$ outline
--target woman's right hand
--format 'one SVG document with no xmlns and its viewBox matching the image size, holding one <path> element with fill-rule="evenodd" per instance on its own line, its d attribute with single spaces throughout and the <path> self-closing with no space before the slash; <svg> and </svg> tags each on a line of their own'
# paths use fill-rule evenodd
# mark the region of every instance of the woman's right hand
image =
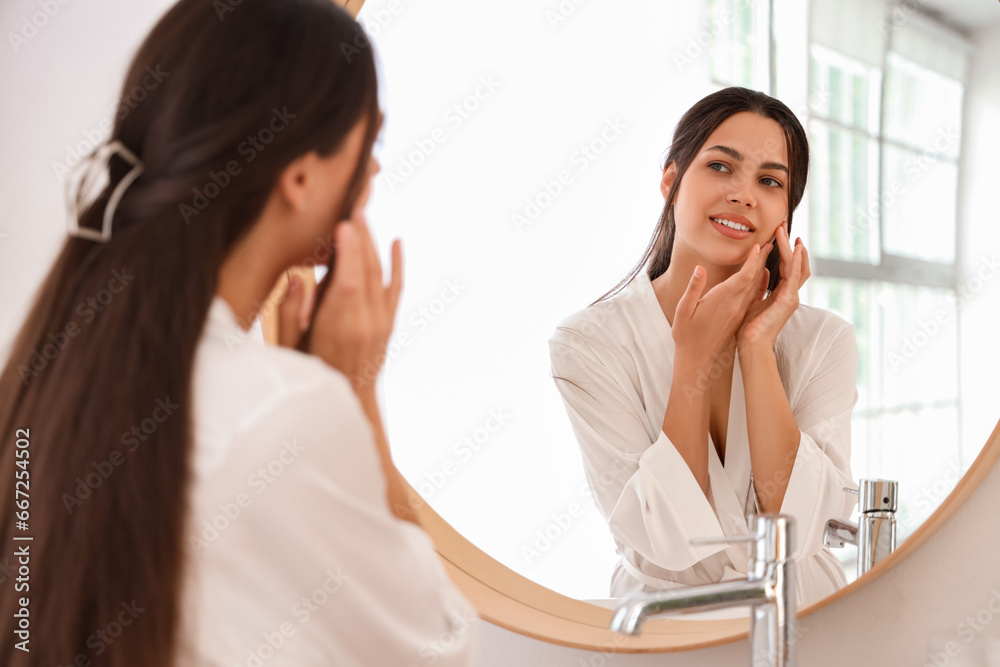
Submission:
<svg viewBox="0 0 1000 667">
<path fill-rule="evenodd" d="M 330 284 L 316 310 L 309 351 L 348 377 L 356 392 L 373 387 L 378 374 L 385 361 L 387 344 L 392 331 L 403 283 L 401 242 L 397 239 L 393 242 L 391 276 L 388 286 L 384 284 L 382 265 L 359 205 L 352 214 L 351 219 L 338 224 L 334 233 L 336 257 Z"/>
<path fill-rule="evenodd" d="M 393 241 L 391 276 L 388 287 L 384 284 L 382 268 L 376 248 L 362 214 L 365 197 L 361 197 L 349 220 L 338 223 L 334 233 L 336 256 L 332 276 L 328 273 L 323 280 L 331 280 L 320 303 L 316 305 L 312 333 L 307 351 L 341 372 L 349 379 L 372 429 L 375 444 L 386 483 L 386 497 L 389 508 L 397 517 L 420 525 L 415 507 L 408 494 L 408 486 L 394 465 L 374 389 L 378 373 L 385 362 L 387 345 L 393 326 L 403 283 L 402 251 L 399 239 Z M 301 304 L 292 299 L 287 308 L 286 319 L 290 324 L 286 328 L 286 339 L 296 339 L 294 328 Z"/>
<path fill-rule="evenodd" d="M 708 366 L 714 362 L 716 356 L 734 337 L 737 330 L 743 321 L 748 308 L 758 294 L 762 280 L 766 280 L 765 264 L 770 246 L 763 250 L 755 243 L 740 270 L 702 295 L 707 279 L 705 268 L 697 266 L 684 293 L 678 302 L 671 329 L 677 353 L 700 367 Z"/>
</svg>

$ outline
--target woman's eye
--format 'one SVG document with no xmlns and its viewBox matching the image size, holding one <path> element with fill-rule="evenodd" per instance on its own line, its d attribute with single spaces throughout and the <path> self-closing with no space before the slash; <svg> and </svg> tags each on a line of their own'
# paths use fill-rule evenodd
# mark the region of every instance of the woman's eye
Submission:
<svg viewBox="0 0 1000 667">
<path fill-rule="evenodd" d="M 728 167 L 722 163 L 717 162 L 713 162 L 708 165 L 709 168 L 722 173 L 728 173 L 729 171 Z"/>
<path fill-rule="evenodd" d="M 761 182 L 769 187 L 782 187 L 781 182 L 771 177 L 766 177 L 762 179 L 761 178 Z"/>
</svg>

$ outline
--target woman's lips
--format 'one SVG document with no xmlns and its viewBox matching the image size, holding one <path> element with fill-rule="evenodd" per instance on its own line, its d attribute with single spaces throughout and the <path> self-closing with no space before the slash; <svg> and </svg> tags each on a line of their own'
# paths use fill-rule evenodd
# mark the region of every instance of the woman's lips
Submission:
<svg viewBox="0 0 1000 667">
<path fill-rule="evenodd" d="M 737 239 L 743 239 L 749 237 L 754 230 L 753 226 L 748 219 L 742 216 L 727 213 L 709 217 L 713 227 L 726 237 Z"/>
</svg>

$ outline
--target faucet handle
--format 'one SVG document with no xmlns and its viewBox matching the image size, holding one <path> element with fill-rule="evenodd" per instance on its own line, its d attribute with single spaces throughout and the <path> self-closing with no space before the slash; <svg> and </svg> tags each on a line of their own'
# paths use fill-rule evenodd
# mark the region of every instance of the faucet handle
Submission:
<svg viewBox="0 0 1000 667">
<path fill-rule="evenodd" d="M 753 559 L 760 561 L 773 563 L 784 561 L 791 557 L 793 546 L 794 519 L 790 516 L 781 514 L 764 514 L 750 516 L 756 530 L 745 536 L 732 536 L 701 538 L 694 538 L 689 540 L 690 545 L 710 544 L 752 543 L 751 551 Z"/>
<path fill-rule="evenodd" d="M 868 478 L 861 478 L 858 491 L 844 486 L 844 490 L 859 496 L 859 512 L 863 513 L 879 511 L 895 512 L 897 507 L 898 481 Z"/>
<path fill-rule="evenodd" d="M 691 545 L 702 545 L 723 544 L 747 542 L 755 542 L 764 538 L 764 534 L 760 533 L 753 533 L 746 536 L 730 536 L 719 538 L 692 538 L 687 542 Z"/>
</svg>

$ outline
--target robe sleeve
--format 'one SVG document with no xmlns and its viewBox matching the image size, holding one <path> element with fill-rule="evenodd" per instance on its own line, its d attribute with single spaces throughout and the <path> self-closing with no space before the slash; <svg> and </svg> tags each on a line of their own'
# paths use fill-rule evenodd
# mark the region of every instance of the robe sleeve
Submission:
<svg viewBox="0 0 1000 667">
<path fill-rule="evenodd" d="M 675 571 L 685 570 L 707 557 L 724 549 L 726 545 L 690 545 L 689 540 L 696 537 L 722 537 L 724 533 L 714 510 L 683 458 L 662 430 L 662 424 L 650 425 L 637 385 L 621 362 L 600 342 L 568 327 L 558 327 L 549 342 L 553 377 L 561 395 L 582 454 L 585 472 L 597 506 L 616 540 L 662 568 Z"/>
<path fill-rule="evenodd" d="M 823 533 L 826 521 L 832 518 L 848 520 L 858 497 L 845 491 L 843 487 L 858 488 L 852 477 L 850 463 L 851 413 L 858 400 L 856 381 L 858 350 L 852 326 L 844 322 L 833 336 L 818 337 L 816 346 L 807 352 L 814 358 L 810 365 L 804 357 L 787 361 L 799 368 L 809 368 L 808 377 L 796 387 L 786 386 L 794 416 L 800 428 L 800 442 L 788 481 L 780 512 L 795 518 L 797 560 L 811 557 L 823 549 Z M 760 480 L 755 480 L 755 487 L 761 488 Z"/>
</svg>

